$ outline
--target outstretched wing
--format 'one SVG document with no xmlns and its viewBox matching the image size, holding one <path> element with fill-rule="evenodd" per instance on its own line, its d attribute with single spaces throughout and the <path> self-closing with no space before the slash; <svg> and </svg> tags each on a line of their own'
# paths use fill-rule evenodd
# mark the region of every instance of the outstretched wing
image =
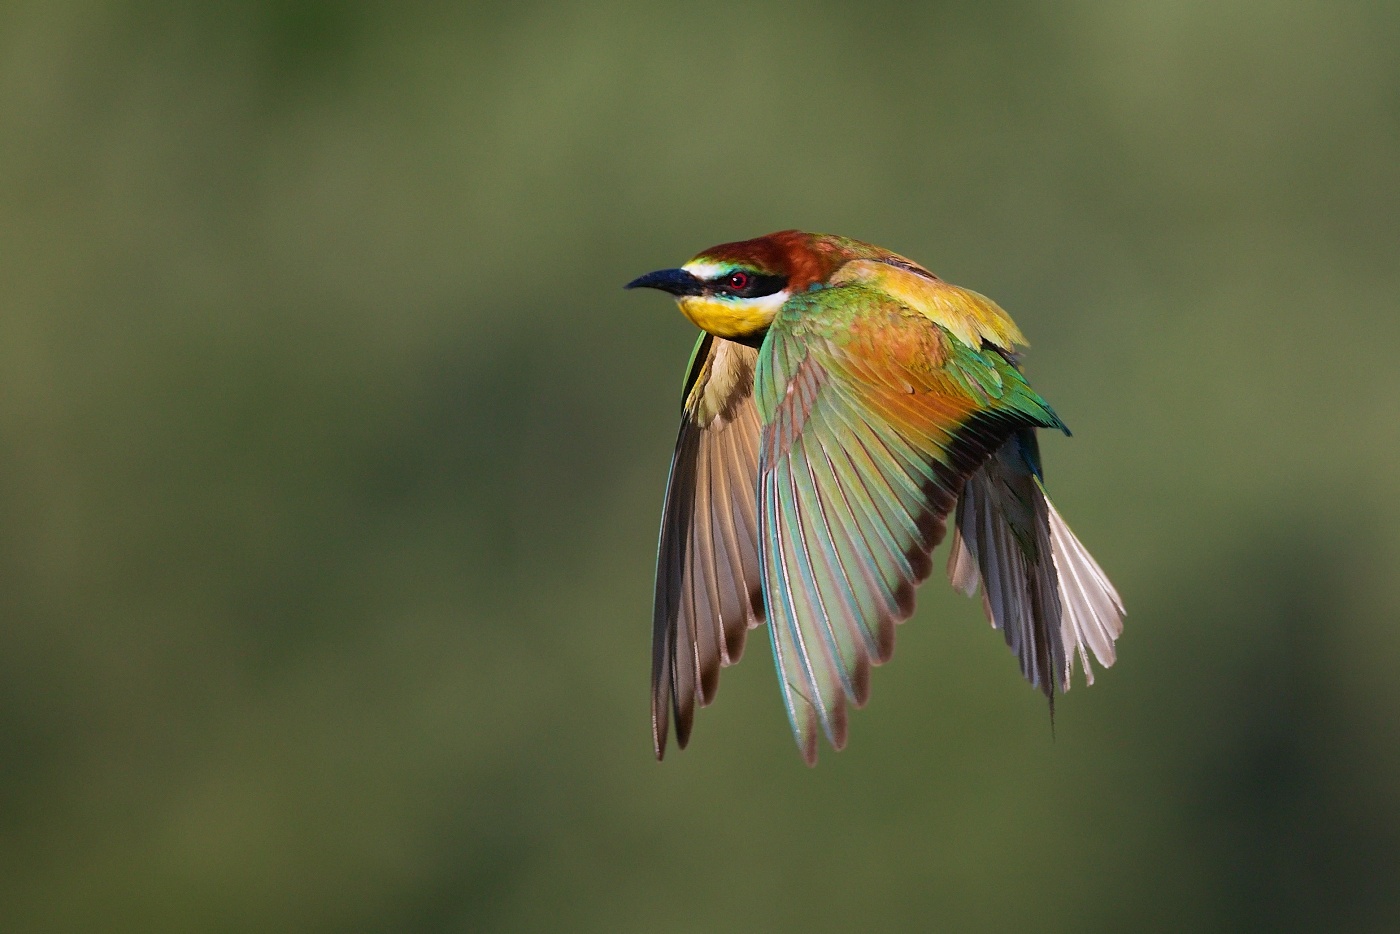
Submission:
<svg viewBox="0 0 1400 934">
<path fill-rule="evenodd" d="M 652 714 L 654 749 L 658 760 L 664 755 L 670 720 L 674 716 L 678 746 L 686 747 L 696 705 L 706 706 L 716 694 L 719 668 L 739 660 L 747 630 L 762 621 L 757 536 L 756 493 L 760 425 L 752 391 L 756 349 L 706 334 L 697 342 L 687 377 L 683 415 L 669 477 L 659 540 L 653 627 Z"/>
<path fill-rule="evenodd" d="M 879 289 L 854 283 L 793 296 L 775 318 L 761 351 L 756 374 L 756 398 L 764 427 L 760 454 L 759 523 L 764 602 L 786 708 L 804 760 L 815 763 L 817 725 L 838 750 L 846 740 L 846 701 L 861 706 L 868 696 L 870 666 L 888 660 L 893 647 L 893 626 L 913 613 L 914 589 L 930 572 L 929 552 L 944 536 L 945 520 L 968 476 L 1017 429 L 1061 426 L 1058 419 L 997 348 L 972 349 L 933 321 Z"/>
<path fill-rule="evenodd" d="M 1114 642 L 1121 633 L 1125 613 L 1121 599 L 1098 564 L 1069 529 L 1045 493 L 1034 434 L 1028 430 L 1015 434 L 967 481 L 958 504 L 956 527 L 947 570 L 954 587 L 972 597 L 982 583 L 984 610 L 993 627 L 1001 629 L 1026 678 L 1053 701 L 1054 690 L 1069 691 L 1074 659 L 1079 658 L 1087 683 L 1094 683 L 1089 653 L 1105 668 L 1116 661 Z"/>
</svg>

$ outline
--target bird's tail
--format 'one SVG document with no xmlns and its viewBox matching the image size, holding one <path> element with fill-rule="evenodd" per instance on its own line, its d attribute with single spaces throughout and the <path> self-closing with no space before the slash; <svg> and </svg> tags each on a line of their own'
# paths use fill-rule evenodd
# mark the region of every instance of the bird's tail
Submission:
<svg viewBox="0 0 1400 934">
<path fill-rule="evenodd" d="M 1125 613 L 1122 602 L 1106 575 L 1065 523 L 1045 493 L 1040 473 L 1038 449 L 1032 429 L 1015 434 L 966 482 L 959 501 L 947 572 L 954 587 L 971 597 L 982 587 L 984 609 L 992 626 L 1002 631 L 1026 678 L 1053 701 L 1054 690 L 1068 691 L 1075 657 L 1079 659 L 1087 684 L 1094 680 L 1089 653 L 1106 669 L 1116 661 L 1114 642 L 1121 633 Z"/>
</svg>

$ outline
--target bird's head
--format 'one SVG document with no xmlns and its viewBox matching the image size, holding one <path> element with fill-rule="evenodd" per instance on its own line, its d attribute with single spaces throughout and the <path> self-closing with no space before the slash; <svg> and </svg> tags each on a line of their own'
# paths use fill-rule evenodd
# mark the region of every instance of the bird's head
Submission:
<svg viewBox="0 0 1400 934">
<path fill-rule="evenodd" d="M 792 291 L 805 288 L 818 277 L 810 260 L 812 235 L 794 231 L 784 231 L 749 240 L 723 244 L 703 251 L 680 268 L 655 271 L 631 281 L 625 288 L 655 288 L 673 294 L 682 312 L 701 329 L 720 337 L 736 340 L 760 338 Z"/>
<path fill-rule="evenodd" d="M 679 268 L 660 270 L 640 277 L 627 284 L 626 288 L 649 287 L 672 293 L 684 314 L 697 326 L 718 337 L 747 342 L 761 338 L 788 297 L 813 287 L 830 284 L 840 268 L 853 261 L 873 261 L 887 271 L 894 269 L 922 280 L 938 281 L 934 275 L 908 259 L 862 241 L 830 235 L 785 230 L 748 240 L 723 244 L 707 249 Z"/>
</svg>

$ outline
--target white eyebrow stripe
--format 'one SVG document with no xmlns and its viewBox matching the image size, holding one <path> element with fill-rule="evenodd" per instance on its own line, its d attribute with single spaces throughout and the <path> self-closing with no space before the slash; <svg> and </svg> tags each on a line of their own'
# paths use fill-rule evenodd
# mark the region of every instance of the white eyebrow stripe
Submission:
<svg viewBox="0 0 1400 934">
<path fill-rule="evenodd" d="M 732 264 L 725 264 L 693 261 L 681 267 L 687 272 L 703 280 L 711 279 L 734 268 Z"/>
</svg>

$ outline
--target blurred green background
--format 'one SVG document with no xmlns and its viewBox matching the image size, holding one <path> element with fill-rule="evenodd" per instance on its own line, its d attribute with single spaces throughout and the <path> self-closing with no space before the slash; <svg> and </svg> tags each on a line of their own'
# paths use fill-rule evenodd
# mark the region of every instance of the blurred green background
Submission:
<svg viewBox="0 0 1400 934">
<path fill-rule="evenodd" d="M 216 2 L 9 2 L 0 7 L 0 928 L 7 932 L 900 931 L 1400 931 L 1400 682 L 1400 3 L 471 3 Z M 1119 586 L 1130 612 L 1118 667 L 1061 700 L 1055 729 L 978 607 L 932 579 L 845 751 L 804 769 L 788 733 L 764 637 L 726 677 L 686 753 L 651 760 L 647 700 L 652 552 L 692 329 L 660 295 L 622 293 L 623 282 L 716 243 L 794 225 L 887 245 L 1001 302 L 1033 340 L 1028 371 L 1077 434 L 1044 441 L 1051 488 L 1061 509 Z"/>
</svg>

